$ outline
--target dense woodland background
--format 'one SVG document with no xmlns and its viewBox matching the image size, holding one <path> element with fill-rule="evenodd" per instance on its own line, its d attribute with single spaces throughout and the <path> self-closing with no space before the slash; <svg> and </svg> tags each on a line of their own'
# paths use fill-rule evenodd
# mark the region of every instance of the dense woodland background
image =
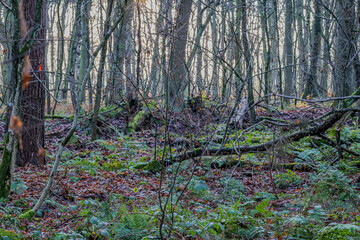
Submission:
<svg viewBox="0 0 360 240">
<path fill-rule="evenodd" d="M 359 130 L 360 66 L 359 50 L 360 16 L 360 2 L 353 0 L 135 0 L 0 0 L 0 100 L 2 155 L 0 175 L 0 236 L 4 239 L 337 239 L 359 239 L 360 235 L 359 200 L 360 134 Z"/>
</svg>

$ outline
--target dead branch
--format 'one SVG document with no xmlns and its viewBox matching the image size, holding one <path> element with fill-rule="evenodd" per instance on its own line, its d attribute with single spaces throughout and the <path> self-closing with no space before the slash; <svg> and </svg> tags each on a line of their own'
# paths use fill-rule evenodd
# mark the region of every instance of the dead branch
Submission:
<svg viewBox="0 0 360 240">
<path fill-rule="evenodd" d="M 252 146 L 245 145 L 240 147 L 234 148 L 225 148 L 203 149 L 195 149 L 191 151 L 176 155 L 167 161 L 171 163 L 174 162 L 180 162 L 188 159 L 205 156 L 226 155 L 235 155 L 253 152 L 263 152 L 275 146 L 283 145 L 292 142 L 297 141 L 305 137 L 318 135 L 324 132 L 328 129 L 332 127 L 337 121 L 341 119 L 344 114 L 344 111 L 333 111 L 332 115 L 322 123 L 316 126 L 306 129 L 299 131 L 293 133 L 277 139 L 260 144 Z"/>
</svg>

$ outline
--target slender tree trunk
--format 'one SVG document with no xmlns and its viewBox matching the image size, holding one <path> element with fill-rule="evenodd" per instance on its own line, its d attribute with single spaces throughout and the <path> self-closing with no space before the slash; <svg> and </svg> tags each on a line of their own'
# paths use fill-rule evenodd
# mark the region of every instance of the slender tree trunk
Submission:
<svg viewBox="0 0 360 240">
<path fill-rule="evenodd" d="M 163 93 L 165 94 L 165 98 L 166 104 L 168 103 L 169 83 L 169 69 L 168 67 L 169 65 L 167 60 L 169 55 L 167 54 L 168 46 L 171 45 L 171 39 L 168 34 L 164 34 L 162 42 L 162 47 L 161 51 L 162 57 L 161 56 L 162 79 L 161 77 L 162 86 L 161 88 Z M 172 19 L 172 0 L 166 0 L 166 3 L 165 8 L 166 14 L 164 26 L 164 29 L 169 29 L 169 26 Z"/>
<path fill-rule="evenodd" d="M 155 27 L 156 37 L 154 43 L 154 49 L 153 54 L 149 79 L 152 87 L 151 92 L 152 96 L 156 96 L 157 95 L 158 85 L 160 81 L 160 59 L 161 57 L 159 45 L 160 41 L 160 31 L 163 27 L 164 23 L 165 10 L 164 12 L 165 7 L 164 6 L 165 2 L 161 0 L 159 12 L 157 20 Z"/>
<path fill-rule="evenodd" d="M 293 47 L 293 30 L 294 32 L 293 23 L 293 7 L 292 0 L 285 0 L 285 5 L 286 9 L 285 16 L 285 36 L 284 43 L 285 65 L 285 72 L 284 70 L 285 85 L 284 94 L 289 96 L 293 96 L 295 91 L 294 87 L 295 88 L 293 72 L 294 69 L 293 64 L 293 56 L 294 52 Z M 285 102 L 289 103 L 289 100 L 285 99 Z"/>
<path fill-rule="evenodd" d="M 236 5 L 236 19 L 234 29 L 234 48 L 235 48 L 234 52 L 235 68 L 234 67 L 235 73 L 235 91 L 236 99 L 240 99 L 242 95 L 242 91 L 244 80 L 242 76 L 242 70 L 243 62 L 241 48 L 241 38 L 240 29 L 242 17 L 242 13 L 243 14 L 240 0 L 237 0 Z"/>
<path fill-rule="evenodd" d="M 63 71 L 64 53 L 64 28 L 63 30 L 65 23 L 65 15 L 68 5 L 69 1 L 65 0 L 63 4 L 63 8 L 60 17 L 60 9 L 61 1 L 58 2 L 57 9 L 57 22 L 58 32 L 60 37 L 58 45 L 57 56 L 57 66 L 55 84 L 55 92 L 54 94 L 56 99 L 58 99 L 58 97 L 63 76 L 62 71 Z M 52 115 L 56 114 L 55 113 L 57 103 L 55 100 L 54 105 L 52 111 Z"/>
<path fill-rule="evenodd" d="M 103 82 L 103 75 L 106 57 L 107 47 L 107 46 L 106 42 L 104 46 L 101 50 L 100 59 L 100 65 L 98 70 L 98 74 L 96 88 L 96 96 L 95 100 L 94 111 L 92 121 L 91 136 L 91 140 L 95 140 L 97 137 L 97 130 L 98 116 L 100 108 L 101 102 L 101 93 Z M 106 35 L 110 29 L 111 19 L 111 14 L 114 0 L 109 0 L 107 8 L 106 20 L 105 21 L 103 33 L 104 37 L 104 39 Z"/>
<path fill-rule="evenodd" d="M 269 18 L 269 27 L 270 25 L 269 33 L 271 41 L 271 47 L 270 51 L 271 55 L 271 69 L 275 69 L 271 71 L 271 76 L 273 85 L 271 88 L 276 90 L 278 93 L 282 94 L 281 69 L 278 69 L 280 65 L 279 54 L 279 44 L 278 23 L 278 18 L 277 1 L 275 0 L 271 0 L 268 6 L 270 12 L 269 13 L 270 17 Z"/>
<path fill-rule="evenodd" d="M 216 15 L 213 15 L 212 18 L 212 24 L 211 28 L 212 34 L 212 39 L 213 49 L 212 47 L 213 54 L 212 52 L 213 57 L 212 61 L 213 63 L 213 67 L 211 84 L 212 94 L 213 98 L 217 99 L 218 97 L 218 86 L 219 82 L 218 59 L 218 33 L 217 35 L 218 30 L 217 26 Z"/>
<path fill-rule="evenodd" d="M 124 34 L 127 36 L 123 36 L 124 41 L 125 67 L 126 90 L 128 97 L 131 95 L 132 97 L 135 93 L 134 86 L 133 87 L 134 81 L 131 66 L 132 68 L 132 63 L 133 45 L 132 40 L 133 42 L 132 25 L 131 27 L 133 16 L 134 18 L 134 4 L 136 3 L 132 3 L 129 7 L 130 9 L 126 11 L 127 16 L 125 16 L 125 20 L 127 20 L 125 27 Z"/>
<path fill-rule="evenodd" d="M 321 92 L 320 92 L 323 97 L 327 97 L 329 92 L 328 81 L 330 70 L 330 66 L 332 66 L 333 65 L 331 57 L 331 48 L 330 37 L 331 33 L 330 31 L 331 23 L 330 14 L 327 10 L 323 13 L 325 14 L 325 18 L 323 26 L 323 33 L 324 31 L 323 38 L 323 44 L 322 63 L 321 78 L 320 82 Z M 332 6 L 333 4 L 329 5 Z"/>
<path fill-rule="evenodd" d="M 227 33 L 226 19 L 227 15 L 233 22 L 234 18 L 232 14 L 232 17 L 229 8 L 230 3 L 227 3 L 227 1 L 223 1 L 222 4 L 221 26 L 220 47 L 221 49 L 225 49 L 226 45 L 226 31 Z M 222 83 L 221 98 L 223 102 L 228 100 L 229 90 L 229 86 L 231 82 L 230 79 L 232 79 L 228 75 L 227 67 L 226 67 L 224 63 L 220 60 L 220 62 L 222 66 Z M 231 46 L 230 49 L 226 52 L 228 53 L 224 55 L 231 64 L 233 55 L 232 54 L 233 49 Z"/>
<path fill-rule="evenodd" d="M 81 33 L 81 41 L 82 43 L 80 47 L 81 48 L 80 53 L 80 62 L 78 79 L 80 80 L 84 79 L 84 76 L 89 65 L 90 59 L 90 52 L 89 54 L 90 46 L 89 21 L 90 13 L 90 11 L 92 3 L 92 0 L 86 0 L 88 1 L 83 1 L 81 5 L 81 25 L 80 29 Z M 92 90 L 90 87 L 88 91 L 89 99 L 92 98 Z M 87 82 L 91 81 L 90 80 L 90 78 L 84 80 Z M 83 99 L 86 96 L 82 96 Z"/>
<path fill-rule="evenodd" d="M 201 46 L 199 46 L 197 50 L 197 54 L 196 71 L 196 85 L 200 94 L 203 89 L 204 89 L 202 77 L 202 60 L 203 62 L 202 55 L 202 50 Z M 198 31 L 202 26 L 202 1 L 200 0 L 198 0 L 197 5 L 197 24 L 196 24 Z M 200 39 L 201 41 L 200 37 L 199 40 L 194 44 L 198 44 L 200 45 Z"/>
<path fill-rule="evenodd" d="M 74 110 L 78 100 L 76 85 L 76 77 L 75 73 L 76 65 L 77 51 L 78 41 L 80 40 L 81 26 L 81 9 L 82 1 L 85 1 L 83 0 L 77 0 L 76 4 L 75 21 L 73 30 L 71 34 L 71 39 L 69 48 L 68 53 L 68 61 L 66 73 L 65 78 L 65 85 L 63 91 L 63 99 L 66 100 L 68 89 L 68 84 L 70 84 L 70 88 L 71 98 L 73 108 Z"/>
<path fill-rule="evenodd" d="M 267 95 L 270 93 L 270 89 L 271 83 L 270 84 L 271 76 L 270 68 L 271 58 L 271 49 L 269 33 L 268 21 L 268 17 L 267 0 L 263 0 L 265 1 L 259 1 L 259 8 L 261 16 L 262 34 L 262 44 L 263 48 L 264 64 L 264 94 Z M 270 99 L 266 96 L 265 101 L 268 105 Z"/>
<path fill-rule="evenodd" d="M 241 7 L 242 17 L 241 25 L 242 29 L 242 45 L 243 45 L 246 69 L 246 78 L 248 94 L 248 105 L 250 106 L 249 114 L 250 112 L 250 122 L 251 124 L 255 123 L 256 118 L 255 111 L 254 107 L 251 107 L 254 103 L 253 84 L 253 62 L 251 53 L 249 45 L 248 36 L 247 31 L 248 33 L 247 24 L 248 20 L 247 9 L 247 1 L 245 0 L 241 0 L 240 7 Z"/>
<path fill-rule="evenodd" d="M 314 97 L 318 97 L 319 95 L 319 86 L 317 80 L 318 61 L 321 49 L 321 20 L 322 16 L 321 15 L 322 13 L 320 4 L 318 1 L 314 1 L 314 6 L 315 10 L 314 17 L 313 27 L 312 31 L 313 35 L 311 47 L 311 58 L 310 71 L 306 78 L 306 87 L 303 96 L 304 100 L 308 95 L 313 95 Z"/>
<path fill-rule="evenodd" d="M 47 6 L 48 12 L 47 10 L 46 18 L 47 18 L 49 22 L 50 20 L 49 29 L 50 30 L 49 37 L 51 33 L 51 39 L 50 46 L 48 46 L 48 48 L 45 53 L 46 54 L 45 61 L 46 65 L 45 67 L 46 87 L 47 91 L 46 92 L 46 110 L 47 114 L 51 114 L 51 99 L 50 84 L 50 80 L 53 77 L 49 77 L 49 73 L 48 72 L 54 68 L 54 58 L 55 54 L 54 43 L 54 35 L 53 28 L 55 21 L 55 16 L 50 17 L 50 13 L 54 11 L 51 8 L 51 3 L 47 1 Z M 49 48 L 50 48 L 50 63 L 47 61 Z"/>
<path fill-rule="evenodd" d="M 299 90 L 298 92 L 302 93 L 304 92 L 305 80 L 305 76 L 308 70 L 307 67 L 307 51 L 305 41 L 304 26 L 303 21 L 304 23 L 304 5 L 303 0 L 296 0 L 296 12 L 297 16 L 296 17 L 298 32 L 298 36 L 299 65 L 298 69 L 299 87 L 298 85 Z"/>
</svg>

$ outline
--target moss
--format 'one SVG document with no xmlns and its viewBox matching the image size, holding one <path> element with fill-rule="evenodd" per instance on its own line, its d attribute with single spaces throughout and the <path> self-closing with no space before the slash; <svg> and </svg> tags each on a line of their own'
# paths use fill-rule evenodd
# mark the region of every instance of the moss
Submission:
<svg viewBox="0 0 360 240">
<path fill-rule="evenodd" d="M 144 169 L 152 172 L 156 172 L 161 170 L 161 163 L 159 162 L 160 161 L 155 160 L 151 161 L 147 164 L 146 165 L 144 168 Z"/>
<path fill-rule="evenodd" d="M 129 127 L 132 127 L 130 128 L 135 129 L 137 124 L 138 124 L 139 120 L 144 116 L 146 112 L 144 110 L 139 112 L 138 113 L 134 118 L 133 121 L 129 123 Z"/>
<path fill-rule="evenodd" d="M 139 163 L 135 165 L 134 168 L 137 169 L 141 169 L 145 168 L 148 164 L 149 163 Z"/>
<path fill-rule="evenodd" d="M 3 157 L 2 160 L 0 167 L 0 198 L 2 198 L 7 199 L 10 191 L 11 185 L 11 152 L 6 148 L 7 144 L 9 141 L 9 136 L 7 132 L 4 137 Z"/>
<path fill-rule="evenodd" d="M 127 164 L 125 163 L 126 162 L 113 160 L 109 163 L 107 163 L 107 162 L 103 164 L 103 168 L 108 171 L 120 170 L 121 169 L 128 168 Z"/>
<path fill-rule="evenodd" d="M 349 162 L 349 165 L 355 167 L 360 168 L 360 161 L 353 161 Z"/>
<path fill-rule="evenodd" d="M 309 172 L 315 170 L 312 167 L 306 164 L 296 163 L 288 163 L 286 164 L 278 164 L 277 166 L 280 168 L 292 170 L 303 171 Z"/>
<path fill-rule="evenodd" d="M 35 211 L 31 210 L 28 211 L 24 213 L 19 216 L 20 219 L 26 219 L 30 220 L 34 217 L 35 213 Z"/>
<path fill-rule="evenodd" d="M 24 208 L 28 207 L 27 206 L 27 204 L 25 199 L 18 199 L 20 200 L 16 200 L 14 203 L 14 206 Z"/>
<path fill-rule="evenodd" d="M 24 239 L 23 236 L 22 236 L 17 233 L 12 231 L 8 231 L 4 229 L 0 229 L 0 235 L 1 239 L 7 239 L 3 237 L 8 237 L 8 239 Z"/>
</svg>

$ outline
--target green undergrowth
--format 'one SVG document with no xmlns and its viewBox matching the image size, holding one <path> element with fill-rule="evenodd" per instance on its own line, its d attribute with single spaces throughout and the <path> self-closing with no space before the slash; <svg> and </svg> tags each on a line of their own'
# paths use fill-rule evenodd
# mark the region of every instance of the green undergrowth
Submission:
<svg viewBox="0 0 360 240">
<path fill-rule="evenodd" d="M 162 162 L 181 152 L 177 146 L 157 147 L 156 153 L 138 138 L 122 135 L 110 139 L 95 141 L 89 150 L 75 151 L 65 150 L 60 168 L 60 177 L 65 176 L 61 181 L 66 182 L 71 190 L 71 184 L 81 181 L 81 171 L 94 175 L 100 175 L 105 171 L 122 172 L 127 174 L 116 174 L 120 178 L 125 178 L 130 171 L 132 175 L 129 186 L 124 186 L 131 194 L 118 195 L 112 194 L 106 196 L 72 200 L 66 200 L 54 193 L 46 201 L 43 208 L 30 219 L 26 219 L 36 199 L 19 199 L 9 204 L 0 202 L 0 235 L 2 239 L 19 239 L 24 238 L 43 239 L 38 231 L 42 217 L 56 210 L 59 217 L 54 224 L 60 226 L 68 221 L 75 226 L 68 229 L 48 229 L 48 239 L 160 239 L 160 230 L 164 239 L 346 239 L 360 239 L 360 211 L 359 175 L 360 159 L 344 151 L 342 158 L 335 160 L 339 153 L 319 137 L 307 137 L 298 141 L 269 149 L 265 152 L 228 156 L 204 157 L 173 163 L 169 161 Z M 229 131 L 228 141 L 224 147 L 231 147 L 262 144 L 286 133 L 274 132 L 264 127 L 259 127 L 247 134 L 243 130 Z M 360 148 L 360 131 L 353 126 L 344 126 L 341 133 L 342 146 L 357 152 Z M 213 125 L 207 127 L 216 131 L 209 146 L 219 147 L 222 141 L 221 137 L 225 130 L 225 125 Z M 11 192 L 22 195 L 28 188 L 27 183 L 15 176 Z M 184 138 L 190 142 L 196 139 L 191 133 L 181 135 L 172 133 L 170 138 L 177 139 Z M 325 133 L 335 141 L 334 128 Z M 202 144 L 207 143 L 210 136 L 205 135 L 200 138 Z M 72 143 L 79 144 L 79 139 L 75 136 Z M 26 231 L 31 232 L 24 237 Z M 160 180 L 161 174 L 165 178 Z M 162 187 L 159 191 L 160 181 Z"/>
</svg>

